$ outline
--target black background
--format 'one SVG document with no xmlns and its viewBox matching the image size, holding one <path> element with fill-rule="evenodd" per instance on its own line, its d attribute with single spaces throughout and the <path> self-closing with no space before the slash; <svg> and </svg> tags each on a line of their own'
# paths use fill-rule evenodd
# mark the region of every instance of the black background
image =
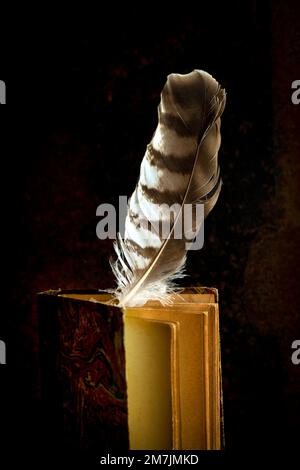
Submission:
<svg viewBox="0 0 300 470">
<path fill-rule="evenodd" d="M 184 284 L 214 286 L 219 289 L 221 324 L 226 446 L 229 450 L 294 447 L 299 436 L 300 406 L 299 366 L 291 364 L 291 344 L 299 335 L 299 206 L 298 187 L 299 167 L 295 153 L 295 129 L 300 110 L 291 104 L 291 86 L 299 60 L 299 8 L 296 2 L 263 2 L 248 0 L 244 2 L 226 2 L 208 6 L 200 1 L 195 11 L 190 4 L 164 12 L 153 5 L 144 11 L 127 6 L 122 11 L 114 8 L 88 14 L 88 32 L 70 17 L 59 28 L 51 18 L 46 31 L 42 21 L 35 22 L 35 30 L 28 23 L 13 28 L 2 36 L 0 78 L 7 84 L 7 106 L 1 106 L 1 186 L 2 282 L 0 338 L 7 343 L 7 366 L 0 366 L 1 392 L 1 427 L 7 442 L 15 449 L 23 447 L 29 460 L 38 448 L 51 449 L 51 433 L 41 414 L 38 350 L 38 322 L 35 303 L 35 293 L 52 288 L 107 288 L 114 284 L 108 261 L 112 251 L 112 242 L 96 239 L 96 207 L 103 202 L 117 204 L 119 195 L 130 195 L 134 188 L 143 154 L 155 127 L 160 92 L 169 72 L 187 73 L 196 68 L 207 70 L 226 88 L 228 100 L 222 123 L 221 171 L 224 185 L 218 203 L 206 222 L 204 249 L 189 254 L 187 270 L 190 275 Z M 56 20 L 60 16 L 57 10 L 53 12 Z"/>
</svg>

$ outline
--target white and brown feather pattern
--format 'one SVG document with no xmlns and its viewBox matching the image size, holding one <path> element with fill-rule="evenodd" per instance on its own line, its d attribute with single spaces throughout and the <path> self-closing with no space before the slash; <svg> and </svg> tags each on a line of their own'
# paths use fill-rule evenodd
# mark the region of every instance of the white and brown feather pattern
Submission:
<svg viewBox="0 0 300 470">
<path fill-rule="evenodd" d="M 221 140 L 220 127 L 220 118 L 225 105 L 225 93 L 216 80 L 204 71 L 196 70 L 186 75 L 170 74 L 161 94 L 161 101 L 158 108 L 158 124 L 141 164 L 140 175 L 136 188 L 130 199 L 125 225 L 124 241 L 119 238 L 115 245 L 117 259 L 112 265 L 118 284 L 115 294 L 121 305 L 142 305 L 150 298 L 165 301 L 167 293 L 172 292 L 175 280 L 182 276 L 186 258 L 186 247 L 184 233 L 181 239 L 175 239 L 174 235 L 184 204 L 204 203 L 205 217 L 217 202 L 221 186 L 218 157 Z M 169 233 L 162 233 L 160 222 L 169 222 Z M 197 225 L 197 220 L 192 220 L 192 226 Z M 170 214 L 170 206 L 175 209 Z"/>
</svg>

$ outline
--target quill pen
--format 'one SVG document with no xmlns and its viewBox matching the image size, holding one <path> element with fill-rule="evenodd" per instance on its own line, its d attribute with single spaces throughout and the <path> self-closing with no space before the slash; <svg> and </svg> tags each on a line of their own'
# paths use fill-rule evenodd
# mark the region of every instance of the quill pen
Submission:
<svg viewBox="0 0 300 470">
<path fill-rule="evenodd" d="M 199 221 L 195 214 L 194 207 L 203 203 L 205 218 L 217 201 L 221 187 L 220 173 L 218 163 L 218 153 L 221 141 L 220 126 L 220 118 L 225 106 L 226 92 L 212 76 L 202 70 L 195 70 L 188 74 L 170 74 L 161 94 L 161 99 L 158 109 L 158 124 L 141 164 L 139 180 L 129 202 L 125 225 L 124 239 L 118 234 L 114 247 L 118 258 L 110 264 L 117 280 L 117 287 L 114 293 L 121 306 L 140 306 L 150 299 L 159 300 L 162 304 L 169 303 L 170 295 L 175 292 L 176 280 L 183 276 L 186 259 L 188 234 L 196 236 L 203 221 Z M 192 207 L 192 214 L 188 221 L 182 217 L 186 206 Z"/>
</svg>

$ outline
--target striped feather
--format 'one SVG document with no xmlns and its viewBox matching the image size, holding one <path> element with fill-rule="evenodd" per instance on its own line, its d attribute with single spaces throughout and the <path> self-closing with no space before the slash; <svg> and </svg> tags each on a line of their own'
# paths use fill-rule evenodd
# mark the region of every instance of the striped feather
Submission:
<svg viewBox="0 0 300 470">
<path fill-rule="evenodd" d="M 218 162 L 218 153 L 221 141 L 220 128 L 220 118 L 225 106 L 226 96 L 225 92 L 211 75 L 203 71 L 196 70 L 186 75 L 174 74 L 169 75 L 161 94 L 161 100 L 158 110 L 158 125 L 141 164 L 139 181 L 130 200 L 126 219 L 124 241 L 119 235 L 115 245 L 117 259 L 111 264 L 118 284 L 115 294 L 121 305 L 132 306 L 143 305 L 148 299 L 155 299 L 167 304 L 170 298 L 167 294 L 172 293 L 177 279 L 183 276 L 186 257 L 186 233 L 200 230 L 199 221 L 192 217 L 189 225 L 183 232 L 182 221 L 183 210 L 186 204 L 193 205 L 203 203 L 206 217 L 217 201 L 220 192 L 221 184 Z"/>
</svg>

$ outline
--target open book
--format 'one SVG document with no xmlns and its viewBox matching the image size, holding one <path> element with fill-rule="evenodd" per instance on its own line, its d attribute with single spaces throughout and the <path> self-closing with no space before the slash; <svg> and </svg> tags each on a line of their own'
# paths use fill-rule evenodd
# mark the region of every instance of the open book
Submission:
<svg viewBox="0 0 300 470">
<path fill-rule="evenodd" d="M 42 385 L 45 407 L 56 421 L 61 438 L 73 447 L 116 449 L 217 449 L 221 449 L 221 390 L 219 328 L 217 293 L 216 289 L 194 288 L 184 291 L 172 305 L 164 307 L 159 302 L 148 302 L 145 306 L 122 309 L 111 304 L 110 295 L 93 292 L 50 291 L 39 294 L 39 315 L 41 331 L 41 368 Z"/>
</svg>

